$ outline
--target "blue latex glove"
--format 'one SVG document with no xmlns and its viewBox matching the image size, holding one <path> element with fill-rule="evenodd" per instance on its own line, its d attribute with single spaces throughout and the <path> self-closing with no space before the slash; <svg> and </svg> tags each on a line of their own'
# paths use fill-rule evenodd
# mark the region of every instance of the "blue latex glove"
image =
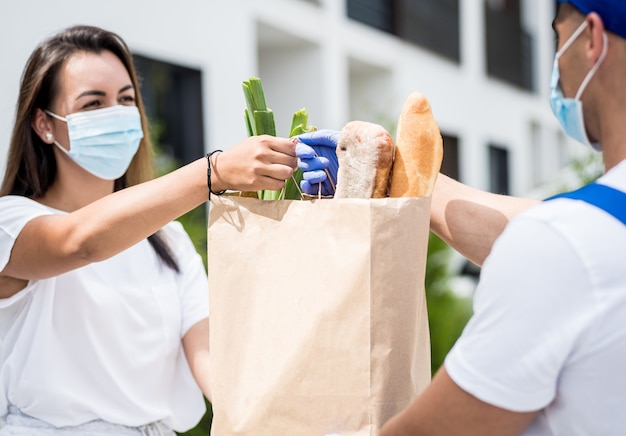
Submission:
<svg viewBox="0 0 626 436">
<path fill-rule="evenodd" d="M 327 129 L 323 129 L 296 136 L 299 141 L 296 147 L 296 153 L 298 157 L 298 166 L 303 172 L 303 179 L 300 184 L 303 192 L 310 195 L 317 195 L 319 192 L 319 184 L 322 184 L 321 194 L 325 196 L 333 196 L 337 179 L 338 163 L 336 153 L 337 142 L 339 137 L 339 131 Z M 330 176 L 331 180 L 328 179 L 327 171 Z"/>
</svg>

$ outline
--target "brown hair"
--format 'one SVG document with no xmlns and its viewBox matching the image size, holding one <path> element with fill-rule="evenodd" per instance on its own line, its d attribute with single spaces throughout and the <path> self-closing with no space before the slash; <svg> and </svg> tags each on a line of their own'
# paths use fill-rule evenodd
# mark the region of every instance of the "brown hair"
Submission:
<svg viewBox="0 0 626 436">
<path fill-rule="evenodd" d="M 125 174 L 114 182 L 114 190 L 117 191 L 153 178 L 153 149 L 148 132 L 148 124 L 139 90 L 139 85 L 131 53 L 123 39 L 114 33 L 97 27 L 80 25 L 68 28 L 44 41 L 33 51 L 24 69 L 21 80 L 14 125 L 9 151 L 6 171 L 0 190 L 0 195 L 20 195 L 35 199 L 44 195 L 56 177 L 57 165 L 52 149 L 44 143 L 32 128 L 31 124 L 37 108 L 48 109 L 59 90 L 59 73 L 65 61 L 77 52 L 83 51 L 98 54 L 107 49 L 119 58 L 128 72 L 136 95 L 136 104 L 140 113 L 144 134 L 138 150 Z M 169 266 L 178 271 L 178 266 L 168 247 L 157 232 L 148 238 L 151 244 L 161 259 Z"/>
</svg>

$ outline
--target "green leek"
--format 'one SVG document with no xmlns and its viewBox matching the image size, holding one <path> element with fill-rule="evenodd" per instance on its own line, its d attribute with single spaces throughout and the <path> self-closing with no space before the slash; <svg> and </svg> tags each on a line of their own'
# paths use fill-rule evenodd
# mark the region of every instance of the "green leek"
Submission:
<svg viewBox="0 0 626 436">
<path fill-rule="evenodd" d="M 245 120 L 249 136 L 266 135 L 276 136 L 276 130 L 273 112 L 267 106 L 261 79 L 252 76 L 248 81 L 243 81 L 243 90 L 246 103 L 246 107 L 244 111 Z M 257 192 L 259 199 L 266 200 L 291 199 L 302 199 L 299 184 L 302 179 L 302 171 L 298 168 L 291 178 L 286 181 L 284 189 L 278 190 L 262 190 Z M 290 130 L 289 137 L 293 137 L 309 131 L 315 130 L 315 128 L 308 125 L 308 112 L 303 108 L 294 113 Z"/>
</svg>

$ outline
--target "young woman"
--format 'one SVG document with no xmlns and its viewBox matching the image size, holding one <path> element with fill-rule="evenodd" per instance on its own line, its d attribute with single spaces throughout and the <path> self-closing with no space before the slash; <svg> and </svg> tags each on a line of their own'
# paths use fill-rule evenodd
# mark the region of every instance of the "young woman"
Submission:
<svg viewBox="0 0 626 436">
<path fill-rule="evenodd" d="M 77 25 L 43 42 L 31 55 L 23 74 L 7 167 L 0 194 L 0 414 L 6 422 L 0 434 L 171 434 L 194 427 L 205 412 L 203 394 L 210 399 L 208 360 L 209 316 L 207 279 L 200 257 L 176 218 L 205 202 L 210 194 L 227 189 L 279 189 L 297 166 L 294 142 L 286 138 L 252 137 L 224 152 L 203 157 L 167 175 L 151 180 L 151 142 L 130 51 L 120 36 L 99 28 Z"/>
</svg>

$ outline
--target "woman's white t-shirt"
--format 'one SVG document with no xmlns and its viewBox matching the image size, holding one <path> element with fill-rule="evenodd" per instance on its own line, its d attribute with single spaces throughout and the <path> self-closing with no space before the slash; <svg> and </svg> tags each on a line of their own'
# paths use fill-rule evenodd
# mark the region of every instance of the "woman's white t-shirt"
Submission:
<svg viewBox="0 0 626 436">
<path fill-rule="evenodd" d="M 161 262 L 149 242 L 145 240 L 109 259 L 48 279 L 29 282 L 26 288 L 9 298 L 0 300 L 0 416 L 6 415 L 8 404 L 13 404 L 24 413 L 57 426 L 77 425 L 96 419 L 131 426 L 137 426 L 161 420 L 177 431 L 185 431 L 196 425 L 205 411 L 204 399 L 190 371 L 180 340 L 191 326 L 208 317 L 208 282 L 202 261 L 180 223 L 172 221 L 162 232 L 181 270 L 179 274 Z M 8 196 L 0 198 L 0 271 L 6 266 L 15 240 L 26 223 L 37 216 L 61 213 L 24 197 Z"/>
</svg>

